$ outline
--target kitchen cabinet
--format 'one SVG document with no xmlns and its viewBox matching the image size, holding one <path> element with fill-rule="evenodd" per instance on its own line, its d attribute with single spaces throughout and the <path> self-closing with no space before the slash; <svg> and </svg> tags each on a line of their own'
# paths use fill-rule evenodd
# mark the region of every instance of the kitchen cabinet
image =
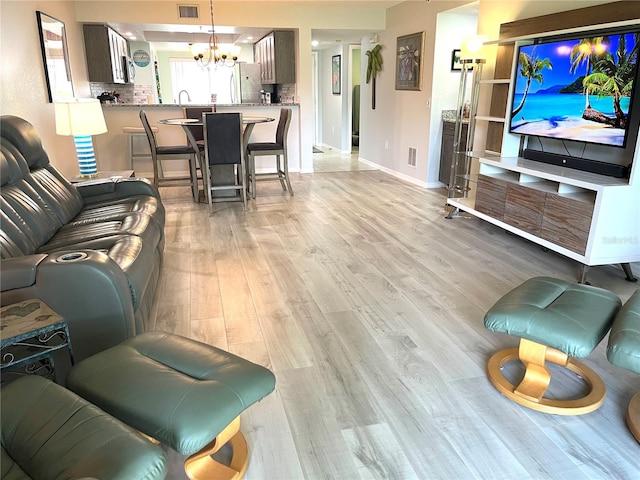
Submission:
<svg viewBox="0 0 640 480">
<path fill-rule="evenodd" d="M 295 83 L 295 40 L 293 31 L 273 31 L 257 42 L 254 47 L 254 56 L 255 62 L 260 64 L 261 84 L 278 84 Z"/>
<path fill-rule="evenodd" d="M 128 77 L 125 61 L 125 57 L 128 57 L 128 45 L 127 40 L 111 28 L 106 25 L 88 25 L 83 25 L 89 81 L 95 82 L 114 83 L 127 83 L 132 80 Z"/>
</svg>

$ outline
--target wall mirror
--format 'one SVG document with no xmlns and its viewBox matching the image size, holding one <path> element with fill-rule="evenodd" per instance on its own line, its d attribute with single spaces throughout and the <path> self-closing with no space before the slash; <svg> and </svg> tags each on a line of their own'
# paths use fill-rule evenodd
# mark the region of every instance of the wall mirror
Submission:
<svg viewBox="0 0 640 480">
<path fill-rule="evenodd" d="M 44 68 L 45 78 L 47 87 L 49 102 L 54 102 L 61 99 L 70 98 L 74 97 L 69 58 L 69 53 L 67 45 L 65 26 L 63 22 L 40 11 L 36 11 Z"/>
</svg>

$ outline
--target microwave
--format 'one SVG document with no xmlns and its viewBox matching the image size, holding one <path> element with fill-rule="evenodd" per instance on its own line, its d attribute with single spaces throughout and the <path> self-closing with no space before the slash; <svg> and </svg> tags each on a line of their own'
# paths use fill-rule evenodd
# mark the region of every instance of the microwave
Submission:
<svg viewBox="0 0 640 480">
<path fill-rule="evenodd" d="M 135 64 L 131 58 L 132 57 L 124 56 L 122 58 L 124 74 L 125 78 L 124 79 L 126 83 L 134 83 L 134 81 L 136 74 Z"/>
</svg>

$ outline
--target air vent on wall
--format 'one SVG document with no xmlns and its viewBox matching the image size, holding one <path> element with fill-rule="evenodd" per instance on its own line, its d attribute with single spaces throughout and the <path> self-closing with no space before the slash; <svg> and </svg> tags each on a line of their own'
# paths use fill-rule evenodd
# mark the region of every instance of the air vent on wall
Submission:
<svg viewBox="0 0 640 480">
<path fill-rule="evenodd" d="M 178 5 L 179 14 L 179 18 L 183 18 L 194 19 L 199 18 L 199 13 L 197 5 Z"/>
<path fill-rule="evenodd" d="M 416 159 L 417 149 L 413 147 L 409 147 L 408 164 L 409 166 L 416 167 Z"/>
</svg>

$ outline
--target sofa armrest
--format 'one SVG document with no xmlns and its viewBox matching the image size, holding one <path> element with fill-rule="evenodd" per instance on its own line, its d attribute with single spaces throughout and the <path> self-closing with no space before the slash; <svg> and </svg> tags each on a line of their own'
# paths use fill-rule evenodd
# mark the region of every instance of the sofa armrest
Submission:
<svg viewBox="0 0 640 480">
<path fill-rule="evenodd" d="M 3 273 L 1 302 L 3 306 L 33 298 L 40 298 L 68 322 L 75 359 L 80 360 L 119 343 L 135 334 L 135 319 L 132 299 L 126 276 L 116 263 L 105 254 L 97 251 L 81 250 L 70 252 L 57 252 L 46 255 L 24 256 L 22 260 L 16 259 L 2 260 L 1 268 Z M 11 282 L 5 282 L 5 268 L 11 272 Z"/>
<path fill-rule="evenodd" d="M 159 198 L 158 190 L 146 179 L 142 178 L 115 178 L 111 179 L 90 180 L 75 185 L 84 200 L 85 204 L 87 204 L 137 195 L 147 195 Z"/>
<path fill-rule="evenodd" d="M 1 265 L 2 273 L 0 280 L 0 287 L 2 291 L 29 287 L 35 284 L 38 265 L 48 256 L 45 254 L 37 254 L 11 258 L 3 260 Z"/>
</svg>

